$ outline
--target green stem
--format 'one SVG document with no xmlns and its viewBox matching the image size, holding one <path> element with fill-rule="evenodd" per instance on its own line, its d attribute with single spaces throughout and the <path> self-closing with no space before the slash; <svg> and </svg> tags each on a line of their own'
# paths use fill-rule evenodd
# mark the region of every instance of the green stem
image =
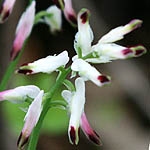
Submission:
<svg viewBox="0 0 150 150">
<path fill-rule="evenodd" d="M 39 20 L 43 17 L 47 16 L 48 17 L 52 17 L 54 15 L 50 13 L 45 11 L 41 11 L 37 13 L 35 17 L 34 24 L 37 24 Z"/>
<path fill-rule="evenodd" d="M 5 90 L 7 85 L 8 81 L 12 75 L 16 67 L 16 66 L 18 63 L 20 59 L 20 58 L 22 55 L 24 51 L 25 46 L 28 39 L 27 37 L 26 41 L 25 41 L 23 46 L 19 54 L 15 60 L 11 61 L 4 75 L 3 76 L 3 77 L 0 84 L 0 91 L 1 91 Z"/>
<path fill-rule="evenodd" d="M 47 114 L 48 110 L 49 110 L 49 106 L 51 98 L 52 98 L 58 89 L 62 84 L 66 77 L 71 71 L 71 67 L 69 67 L 69 68 L 62 72 L 58 79 L 57 80 L 55 85 L 51 88 L 50 92 L 45 95 L 45 100 L 46 98 L 43 108 L 43 110 L 40 117 L 38 122 L 36 126 L 33 130 L 31 135 L 29 143 L 28 150 L 36 150 L 36 146 L 38 141 L 39 135 L 40 131 L 39 133 L 41 127 L 46 114 Z"/>
</svg>

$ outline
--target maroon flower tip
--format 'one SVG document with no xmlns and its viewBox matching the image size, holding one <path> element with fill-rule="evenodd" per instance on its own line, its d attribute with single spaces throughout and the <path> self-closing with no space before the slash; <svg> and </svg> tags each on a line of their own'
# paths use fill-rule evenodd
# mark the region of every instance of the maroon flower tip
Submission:
<svg viewBox="0 0 150 150">
<path fill-rule="evenodd" d="M 143 49 L 138 49 L 137 51 L 136 49 L 135 55 L 138 56 L 139 56 L 143 54 L 144 51 L 145 53 L 145 50 Z"/>
<path fill-rule="evenodd" d="M 61 6 L 59 0 L 52 0 L 56 6 L 60 9 L 61 9 Z M 64 0 L 62 0 L 62 1 L 64 5 Z"/>
<path fill-rule="evenodd" d="M 21 146 L 22 147 L 28 142 L 29 138 L 30 137 L 26 137 L 22 143 Z"/>
<path fill-rule="evenodd" d="M 124 55 L 128 55 L 134 52 L 129 48 L 126 49 L 122 50 L 122 54 Z"/>
<path fill-rule="evenodd" d="M 87 22 L 88 16 L 88 12 L 87 11 L 83 13 L 80 17 L 82 21 L 83 25 L 84 24 Z"/>
<path fill-rule="evenodd" d="M 100 138 L 100 136 L 96 133 L 97 132 L 93 130 L 93 131 L 98 138 Z"/>
<path fill-rule="evenodd" d="M 21 69 L 16 72 L 27 75 L 32 73 L 34 71 L 27 69 L 21 70 Z"/>
<path fill-rule="evenodd" d="M 17 145 L 18 147 L 22 136 L 22 131 L 17 141 Z"/>
<path fill-rule="evenodd" d="M 107 76 L 101 75 L 99 77 L 98 75 L 98 80 L 102 83 L 108 83 L 110 80 Z"/>
<path fill-rule="evenodd" d="M 71 125 L 70 135 L 72 143 L 75 144 L 76 138 L 75 128 L 72 126 Z"/>
<path fill-rule="evenodd" d="M 75 16 L 71 14 L 68 16 L 68 18 L 73 24 L 77 25 L 77 20 L 76 16 Z"/>
<path fill-rule="evenodd" d="M 17 143 L 17 147 L 18 147 L 22 148 L 28 141 L 29 137 L 23 137 L 22 135 L 22 131 L 18 139 Z"/>
<path fill-rule="evenodd" d="M 93 135 L 95 134 L 91 134 L 87 136 L 89 137 L 89 139 L 96 144 L 100 146 L 103 144 L 101 142 L 98 135 L 97 137 L 97 134 Z M 94 133 L 95 133 L 95 132 L 94 131 Z"/>
<path fill-rule="evenodd" d="M 5 21 L 8 17 L 10 15 L 10 11 L 6 11 L 8 12 L 5 12 L 4 17 L 3 15 L 2 21 Z"/>
</svg>

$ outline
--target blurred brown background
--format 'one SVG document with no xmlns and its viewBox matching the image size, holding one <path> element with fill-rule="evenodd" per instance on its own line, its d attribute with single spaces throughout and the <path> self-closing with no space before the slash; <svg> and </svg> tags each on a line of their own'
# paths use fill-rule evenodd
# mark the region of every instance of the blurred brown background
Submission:
<svg viewBox="0 0 150 150">
<path fill-rule="evenodd" d="M 90 23 L 94 33 L 95 37 L 94 43 L 96 43 L 100 37 L 112 29 L 120 25 L 124 25 L 133 19 L 140 19 L 144 21 L 142 27 L 125 36 L 123 40 L 117 43 L 127 46 L 131 46 L 139 44 L 143 44 L 149 52 L 141 57 L 132 59 L 112 62 L 107 64 L 95 65 L 95 67 L 103 73 L 112 76 L 112 82 L 111 86 L 99 88 L 90 82 L 86 83 L 86 97 L 87 99 L 85 109 L 88 119 L 93 128 L 99 133 L 103 142 L 103 147 L 98 147 L 90 143 L 82 133 L 79 144 L 78 146 L 73 146 L 69 144 L 66 130 L 67 128 L 67 122 L 66 125 L 66 129 L 59 134 L 41 133 L 41 135 L 37 150 L 79 150 L 83 149 L 92 150 L 148 150 L 148 144 L 150 141 L 149 131 L 150 127 L 150 98 L 149 94 L 150 90 L 150 57 L 149 53 L 150 45 L 150 1 L 148 0 L 139 1 L 123 0 L 124 1 L 116 0 L 73 0 L 73 5 L 77 13 L 83 7 L 90 9 L 91 14 Z M 74 56 L 75 52 L 73 48 L 73 44 L 74 36 L 77 31 L 77 29 L 72 28 L 67 21 L 63 18 L 63 27 L 62 32 L 55 35 L 50 34 L 48 26 L 41 24 L 36 26 L 33 31 L 29 42 L 26 47 L 25 52 L 19 64 L 32 61 L 45 56 L 50 55 L 57 54 L 64 50 L 68 50 L 70 56 Z M 16 25 L 21 14 L 24 10 L 27 3 L 21 1 L 17 1 L 13 12 L 8 21 L 4 24 L 0 25 L 0 45 L 1 49 L 0 62 L 0 67 L 1 69 L 0 76 L 1 78 L 9 62 L 9 55 L 13 42 Z M 1 105 L 0 118 L 0 150 L 16 150 L 16 142 L 17 138 L 9 128 L 7 122 L 7 118 L 3 117 L 4 110 Z M 37 0 L 37 11 L 45 9 L 52 4 L 51 0 L 45 0 L 43 1 Z M 13 78 L 12 77 L 8 88 L 12 87 Z"/>
</svg>

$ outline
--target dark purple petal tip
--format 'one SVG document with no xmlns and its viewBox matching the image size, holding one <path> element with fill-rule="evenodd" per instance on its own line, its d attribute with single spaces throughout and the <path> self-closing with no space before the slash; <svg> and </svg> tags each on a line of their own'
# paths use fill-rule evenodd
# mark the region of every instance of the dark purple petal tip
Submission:
<svg viewBox="0 0 150 150">
<path fill-rule="evenodd" d="M 145 50 L 143 49 L 138 49 L 140 50 L 136 50 L 135 55 L 138 56 L 143 55 L 141 54 L 145 53 Z"/>
<path fill-rule="evenodd" d="M 81 14 L 80 18 L 81 18 L 83 24 L 85 24 L 87 22 L 88 18 L 88 12 L 86 10 L 85 12 Z"/>
<path fill-rule="evenodd" d="M 75 144 L 76 138 L 75 128 L 72 126 L 71 125 L 70 133 L 70 137 L 73 144 Z"/>
<path fill-rule="evenodd" d="M 7 19 L 10 14 L 10 11 L 8 9 L 6 12 L 2 12 L 5 11 L 2 9 L 4 9 L 3 5 L 0 9 L 1 21 L 2 23 Z"/>
<path fill-rule="evenodd" d="M 24 146 L 28 141 L 29 137 L 23 137 L 22 131 L 18 139 L 17 143 L 17 147 L 21 148 L 25 147 Z"/>
<path fill-rule="evenodd" d="M 68 19 L 75 25 L 77 25 L 77 20 L 76 16 L 75 16 L 71 14 L 68 16 Z"/>
<path fill-rule="evenodd" d="M 105 84 L 109 82 L 110 82 L 110 80 L 107 76 L 103 75 L 99 75 L 101 76 L 98 76 L 98 80 L 103 84 Z"/>
<path fill-rule="evenodd" d="M 22 131 L 17 141 L 17 147 L 19 147 L 19 145 L 22 135 Z"/>
<path fill-rule="evenodd" d="M 33 73 L 33 71 L 28 69 L 25 69 L 21 70 L 21 69 L 16 72 L 19 73 L 23 74 L 28 75 Z"/>
<path fill-rule="evenodd" d="M 129 48 L 122 50 L 122 54 L 124 55 L 128 55 L 133 53 L 133 51 Z"/>
<path fill-rule="evenodd" d="M 9 11 L 5 12 L 5 13 L 2 19 L 3 22 L 7 19 L 10 14 L 10 11 Z"/>
<path fill-rule="evenodd" d="M 136 45 L 138 46 L 130 47 L 130 50 L 131 48 L 134 52 L 134 56 L 137 57 L 142 55 L 146 53 L 146 48 L 142 45 Z"/>
<path fill-rule="evenodd" d="M 93 130 L 93 134 L 89 134 L 88 136 L 91 141 L 97 145 L 101 146 L 102 145 L 99 135 L 94 131 Z"/>
</svg>

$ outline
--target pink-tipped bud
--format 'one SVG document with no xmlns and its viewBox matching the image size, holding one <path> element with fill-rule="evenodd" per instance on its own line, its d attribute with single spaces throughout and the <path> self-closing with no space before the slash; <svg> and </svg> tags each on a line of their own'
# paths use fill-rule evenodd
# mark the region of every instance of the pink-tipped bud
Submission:
<svg viewBox="0 0 150 150">
<path fill-rule="evenodd" d="M 0 23 L 2 23 L 6 21 L 8 17 L 11 13 L 12 11 L 16 0 L 5 0 L 3 3 L 1 8 L 0 9 Z"/>
<path fill-rule="evenodd" d="M 66 18 L 72 25 L 76 26 L 77 24 L 77 19 L 76 14 L 72 6 L 72 0 L 64 0 L 65 5 L 64 6 L 64 14 Z"/>
<path fill-rule="evenodd" d="M 80 124 L 81 127 L 83 131 L 89 140 L 98 145 L 101 146 L 102 144 L 100 140 L 100 138 L 98 134 L 91 128 L 89 123 L 86 117 L 86 116 L 84 112 L 81 117 Z"/>
<path fill-rule="evenodd" d="M 31 33 L 34 22 L 35 12 L 35 1 L 31 1 L 33 2 L 31 4 L 23 14 L 20 19 L 16 30 L 16 36 L 14 41 L 13 46 L 11 53 L 11 60 L 14 60 L 17 56 L 23 46 L 24 43 L 27 38 L 30 34 Z"/>
<path fill-rule="evenodd" d="M 42 105 L 42 100 L 44 93 L 44 91 L 40 91 L 36 98 L 34 100 L 29 107 L 28 111 L 24 119 L 25 121 L 25 123 L 21 133 L 18 139 L 17 146 L 22 149 L 28 141 L 30 135 L 33 129 L 36 125 L 39 119 L 40 115 L 42 111 L 43 106 Z"/>
</svg>

